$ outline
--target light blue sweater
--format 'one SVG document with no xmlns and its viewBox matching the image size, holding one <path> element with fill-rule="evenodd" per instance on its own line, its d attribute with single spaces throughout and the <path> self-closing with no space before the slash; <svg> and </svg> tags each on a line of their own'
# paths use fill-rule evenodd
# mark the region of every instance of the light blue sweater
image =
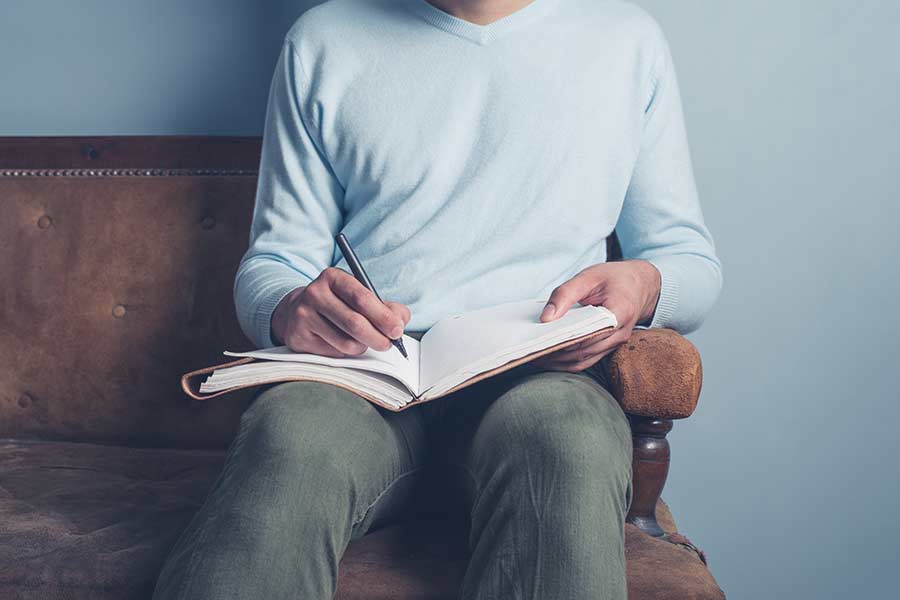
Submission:
<svg viewBox="0 0 900 600">
<path fill-rule="evenodd" d="M 655 20 L 630 3 L 598 0 L 538 0 L 490 25 L 480 26 L 445 13 L 422 0 L 331 0 L 304 13 L 287 35 L 271 87 L 250 245 L 237 273 L 234 290 L 238 317 L 245 334 L 259 347 L 273 346 L 269 324 L 275 307 L 288 292 L 311 281 L 328 265 L 349 270 L 332 238 L 343 229 L 383 298 L 407 304 L 412 316 L 407 331 L 424 331 L 444 316 L 509 301 L 543 297 L 584 268 L 606 260 L 605 238 L 616 229 L 625 257 L 647 259 L 661 272 L 662 289 L 651 327 L 670 327 L 685 333 L 698 327 L 717 298 L 721 285 L 721 269 L 698 202 L 675 73 L 667 43 Z"/>
</svg>

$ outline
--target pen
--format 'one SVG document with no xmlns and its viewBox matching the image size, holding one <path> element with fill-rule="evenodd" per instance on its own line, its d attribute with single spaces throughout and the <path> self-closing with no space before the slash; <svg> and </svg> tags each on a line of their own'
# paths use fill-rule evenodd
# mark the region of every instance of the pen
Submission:
<svg viewBox="0 0 900 600">
<path fill-rule="evenodd" d="M 356 255 L 343 233 L 339 233 L 335 239 L 355 278 L 368 289 L 373 292 L 380 302 L 384 302 L 372 284 Z M 408 359 L 408 355 L 401 338 L 391 340 L 392 344 L 399 350 L 404 357 Z"/>
</svg>

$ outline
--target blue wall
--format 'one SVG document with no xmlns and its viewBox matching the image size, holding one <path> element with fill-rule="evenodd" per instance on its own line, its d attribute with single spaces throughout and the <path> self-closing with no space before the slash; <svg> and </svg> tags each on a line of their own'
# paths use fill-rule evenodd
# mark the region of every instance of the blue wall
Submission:
<svg viewBox="0 0 900 600">
<path fill-rule="evenodd" d="M 0 135 L 199 134 L 259 135 L 275 58 L 287 28 L 312 3 L 283 0 L 250 1 L 246 0 L 160 0 L 146 3 L 136 0 L 4 0 L 0 9 L 0 52 L 4 69 L 0 81 Z"/>
<path fill-rule="evenodd" d="M 718 308 L 694 339 L 703 353 L 706 379 L 698 415 L 677 427 L 672 438 L 674 459 L 668 496 L 684 530 L 711 554 L 711 566 L 732 598 L 896 598 L 895 570 L 900 558 L 900 526 L 895 515 L 900 484 L 898 360 L 900 356 L 900 319 L 898 315 L 900 240 L 900 180 L 896 175 L 900 129 L 900 44 L 894 30 L 900 19 L 900 3 L 876 0 L 851 3 L 831 0 L 751 1 L 655 0 L 642 3 L 658 17 L 669 35 L 681 77 L 698 180 L 706 214 L 725 266 L 725 288 Z"/>
<path fill-rule="evenodd" d="M 674 463 L 666 493 L 684 531 L 709 554 L 712 569 L 731 598 L 865 598 L 891 595 L 900 548 L 897 516 L 900 403 L 896 363 L 900 355 L 898 284 L 900 189 L 895 173 L 900 135 L 900 48 L 894 30 L 900 19 L 900 5 L 892 0 L 842 1 L 643 0 L 668 32 L 681 79 L 698 178 L 706 215 L 725 265 L 726 288 L 718 308 L 694 339 L 705 359 L 705 387 L 698 413 L 672 432 Z M 259 134 L 272 67 L 283 33 L 309 3 L 280 1 L 195 0 L 184 2 L 7 0 L 0 14 L 0 50 L 5 70 L 0 87 L 0 134 L 39 135 L 116 134 Z"/>
</svg>

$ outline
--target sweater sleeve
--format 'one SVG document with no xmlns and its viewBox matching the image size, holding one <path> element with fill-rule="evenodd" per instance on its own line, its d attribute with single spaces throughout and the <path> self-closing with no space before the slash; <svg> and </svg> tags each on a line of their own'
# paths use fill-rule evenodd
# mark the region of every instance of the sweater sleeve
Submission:
<svg viewBox="0 0 900 600">
<path fill-rule="evenodd" d="M 309 83 L 301 67 L 296 50 L 290 41 L 286 41 L 278 60 L 269 94 L 258 183 L 248 249 L 241 261 L 234 281 L 234 298 L 238 320 L 245 334 L 259 348 L 274 346 L 271 334 L 271 317 L 278 303 L 291 291 L 310 282 L 332 263 L 334 251 L 334 237 L 344 223 L 341 208 L 343 189 L 326 160 L 317 128 L 307 112 Z"/>
<path fill-rule="evenodd" d="M 651 72 L 649 95 L 646 104 L 640 150 L 616 228 L 624 258 L 644 259 L 654 265 L 662 276 L 660 296 L 649 328 L 667 327 L 683 333 L 691 332 L 699 327 L 718 297 L 722 283 L 721 264 L 715 253 L 713 239 L 705 224 L 700 206 L 691 162 L 679 89 L 669 47 L 663 35 L 659 31 L 657 59 Z"/>
</svg>

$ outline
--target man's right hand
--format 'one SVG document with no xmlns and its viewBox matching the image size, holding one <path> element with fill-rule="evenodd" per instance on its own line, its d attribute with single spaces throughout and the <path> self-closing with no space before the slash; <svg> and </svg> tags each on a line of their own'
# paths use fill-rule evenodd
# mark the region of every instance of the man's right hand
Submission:
<svg viewBox="0 0 900 600">
<path fill-rule="evenodd" d="M 382 303 L 374 294 L 347 272 L 334 267 L 328 267 L 309 285 L 295 289 L 282 299 L 273 313 L 271 322 L 272 336 L 276 344 L 283 344 L 293 351 L 335 357 L 342 357 L 363 354 L 369 347 L 383 352 L 391 348 L 391 339 L 399 339 L 410 318 L 408 306 L 393 302 Z"/>
</svg>

